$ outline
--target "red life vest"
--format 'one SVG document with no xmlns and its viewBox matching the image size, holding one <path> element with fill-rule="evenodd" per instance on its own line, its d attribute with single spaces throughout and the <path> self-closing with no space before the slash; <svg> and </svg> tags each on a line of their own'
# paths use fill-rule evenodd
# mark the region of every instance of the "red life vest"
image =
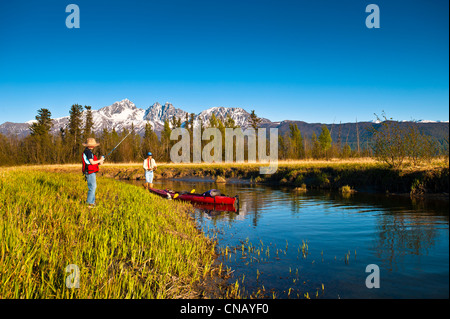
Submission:
<svg viewBox="0 0 450 319">
<path fill-rule="evenodd" d="M 82 156 L 82 172 L 85 173 L 90 174 L 95 173 L 99 171 L 99 165 L 97 164 L 92 165 L 92 164 L 87 165 L 85 162 L 83 155 Z M 93 160 L 96 161 L 97 161 L 97 158 L 95 154 Z"/>
</svg>

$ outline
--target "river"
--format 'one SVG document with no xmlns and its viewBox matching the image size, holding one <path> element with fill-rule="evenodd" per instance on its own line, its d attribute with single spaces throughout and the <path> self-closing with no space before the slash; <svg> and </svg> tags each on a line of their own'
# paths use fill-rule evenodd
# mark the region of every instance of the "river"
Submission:
<svg viewBox="0 0 450 319">
<path fill-rule="evenodd" d="M 201 192 L 214 188 L 219 189 L 223 194 L 240 196 L 240 212 L 219 212 L 197 209 L 194 214 L 196 222 L 206 235 L 217 239 L 220 260 L 232 273 L 229 282 L 233 284 L 238 283 L 244 297 L 275 298 L 420 298 L 449 298 L 449 202 L 444 200 L 421 200 L 397 195 L 358 193 L 345 195 L 338 193 L 319 191 L 296 192 L 284 187 L 236 183 L 218 184 L 202 181 L 177 181 L 161 180 L 155 182 L 154 187 Z"/>
</svg>

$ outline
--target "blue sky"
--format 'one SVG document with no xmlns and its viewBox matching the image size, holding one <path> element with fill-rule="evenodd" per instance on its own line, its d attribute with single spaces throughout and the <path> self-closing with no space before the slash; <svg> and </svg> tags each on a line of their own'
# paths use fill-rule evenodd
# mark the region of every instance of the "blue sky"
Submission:
<svg viewBox="0 0 450 319">
<path fill-rule="evenodd" d="M 126 97 L 143 109 L 156 102 L 171 102 L 174 106 L 195 113 L 212 106 L 242 107 L 274 121 L 289 119 L 317 122 L 332 123 L 372 120 L 384 110 L 391 117 L 402 120 L 416 119 L 448 120 L 449 86 L 449 4 L 448 0 L 414 1 L 363 1 L 355 0 L 287 1 L 245 0 L 135 1 L 51 0 L 29 1 L 0 1 L 0 121 L 23 122 L 34 118 L 38 109 L 44 107 L 50 109 L 54 117 L 66 116 L 71 105 L 77 103 L 98 109 Z M 65 24 L 66 16 L 65 8 L 72 2 L 80 7 L 80 29 L 68 29 Z M 381 29 L 367 29 L 365 7 L 372 2 L 379 6 Z"/>
</svg>

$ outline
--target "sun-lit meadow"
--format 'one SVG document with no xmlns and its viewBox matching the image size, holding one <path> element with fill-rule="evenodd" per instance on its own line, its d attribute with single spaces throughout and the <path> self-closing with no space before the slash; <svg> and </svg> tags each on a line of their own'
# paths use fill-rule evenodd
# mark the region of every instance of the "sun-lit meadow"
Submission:
<svg viewBox="0 0 450 319">
<path fill-rule="evenodd" d="M 90 209 L 85 205 L 87 186 L 81 173 L 53 173 L 43 170 L 37 171 L 31 168 L 0 169 L 0 298 L 187 298 L 198 297 L 200 292 L 199 285 L 203 278 L 209 275 L 214 261 L 214 243 L 197 230 L 187 210 L 190 206 L 182 203 L 165 200 L 150 194 L 142 188 L 105 178 L 97 178 L 97 207 Z M 68 265 L 77 265 L 81 271 L 79 288 L 66 288 L 66 280 L 70 273 L 65 271 Z"/>
<path fill-rule="evenodd" d="M 181 202 L 166 200 L 151 194 L 142 187 L 121 182 L 115 179 L 143 179 L 143 171 L 140 163 L 116 164 L 103 164 L 97 179 L 97 206 L 90 210 L 85 203 L 87 187 L 79 164 L 8 167 L 0 169 L 0 298 L 197 298 L 206 297 L 205 291 L 211 291 L 211 278 L 226 274 L 230 269 L 224 269 L 216 257 L 223 253 L 217 250 L 214 238 L 209 238 L 198 229 L 190 213 L 192 206 Z M 420 167 L 405 167 L 400 170 L 387 169 L 383 164 L 370 159 L 359 160 L 278 162 L 278 171 L 270 176 L 259 175 L 260 163 L 174 164 L 160 164 L 155 178 L 206 177 L 223 177 L 227 182 L 231 179 L 249 179 L 253 182 L 275 182 L 296 188 L 331 187 L 342 190 L 372 183 L 383 184 L 395 183 L 411 192 L 430 191 L 448 192 L 448 160 L 440 159 Z M 67 265 L 76 265 L 80 270 L 80 288 L 67 288 L 65 279 L 72 274 L 66 271 Z M 222 297 L 243 297 L 238 286 L 219 288 Z"/>
</svg>

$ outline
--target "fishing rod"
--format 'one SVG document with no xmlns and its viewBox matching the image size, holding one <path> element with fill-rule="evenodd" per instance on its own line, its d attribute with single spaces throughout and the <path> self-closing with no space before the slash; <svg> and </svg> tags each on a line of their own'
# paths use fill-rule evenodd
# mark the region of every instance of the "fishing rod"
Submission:
<svg viewBox="0 0 450 319">
<path fill-rule="evenodd" d="M 102 156 L 105 158 L 109 156 L 124 140 L 131 134 L 131 130 L 115 147 L 105 156 Z"/>
</svg>

